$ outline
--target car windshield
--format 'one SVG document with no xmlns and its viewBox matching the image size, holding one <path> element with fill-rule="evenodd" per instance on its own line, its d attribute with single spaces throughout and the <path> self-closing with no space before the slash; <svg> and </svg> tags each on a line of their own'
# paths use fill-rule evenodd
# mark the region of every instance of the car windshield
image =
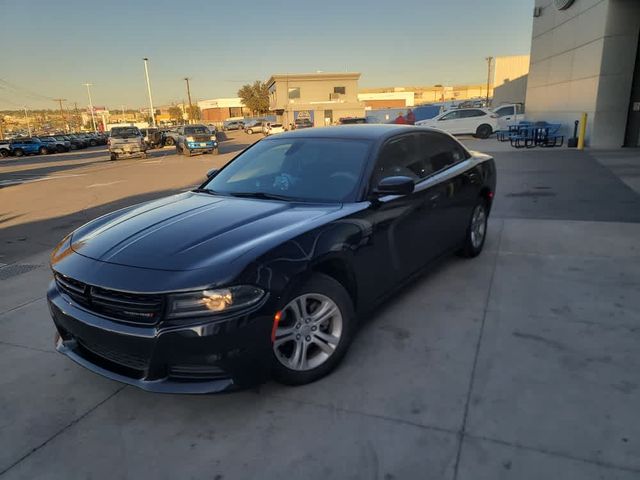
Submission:
<svg viewBox="0 0 640 480">
<path fill-rule="evenodd" d="M 141 134 L 138 128 L 134 127 L 121 127 L 117 128 L 113 128 L 111 131 L 111 137 L 116 138 L 130 138 L 142 135 Z"/>
<path fill-rule="evenodd" d="M 338 202 L 354 201 L 357 189 L 365 167 L 371 142 L 362 140 L 319 138 L 299 138 L 272 139 L 262 140 L 237 157 L 206 184 L 203 188 L 221 194 L 262 197 L 280 197 L 297 201 Z"/>
<path fill-rule="evenodd" d="M 189 135 L 196 134 L 209 134 L 210 132 L 207 127 L 201 126 L 191 126 L 189 127 L 185 127 L 185 134 Z"/>
</svg>

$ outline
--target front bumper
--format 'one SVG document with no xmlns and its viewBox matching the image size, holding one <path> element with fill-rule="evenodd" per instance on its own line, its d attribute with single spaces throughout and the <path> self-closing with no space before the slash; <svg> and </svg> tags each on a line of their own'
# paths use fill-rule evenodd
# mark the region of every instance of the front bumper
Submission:
<svg viewBox="0 0 640 480">
<path fill-rule="evenodd" d="M 128 146 L 124 146 L 120 147 L 118 146 L 109 148 L 109 153 L 115 154 L 119 156 L 143 156 L 146 152 L 146 147 L 138 145 L 132 145 Z"/>
<path fill-rule="evenodd" d="M 218 145 L 217 141 L 209 141 L 201 142 L 196 141 L 192 142 L 186 142 L 186 146 L 190 151 L 211 150 L 217 149 Z"/>
<path fill-rule="evenodd" d="M 183 325 L 171 325 L 139 326 L 121 322 L 88 311 L 60 292 L 53 281 L 47 293 L 49 307 L 57 330 L 56 349 L 80 365 L 98 374 L 151 392 L 200 394 L 227 391 L 251 386 L 266 380 L 269 374 L 272 351 L 270 336 L 273 318 L 272 309 L 268 296 L 252 313 L 217 320 L 203 319 Z"/>
</svg>

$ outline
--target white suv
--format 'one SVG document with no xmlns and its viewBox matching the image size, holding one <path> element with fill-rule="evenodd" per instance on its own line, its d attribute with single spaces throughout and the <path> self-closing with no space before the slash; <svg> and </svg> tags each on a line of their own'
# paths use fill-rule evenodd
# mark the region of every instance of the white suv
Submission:
<svg viewBox="0 0 640 480">
<path fill-rule="evenodd" d="M 452 134 L 472 134 L 479 138 L 488 138 L 492 133 L 498 129 L 498 116 L 493 112 L 484 108 L 466 108 L 449 110 L 433 118 L 415 122 L 416 125 L 436 128 Z"/>
</svg>

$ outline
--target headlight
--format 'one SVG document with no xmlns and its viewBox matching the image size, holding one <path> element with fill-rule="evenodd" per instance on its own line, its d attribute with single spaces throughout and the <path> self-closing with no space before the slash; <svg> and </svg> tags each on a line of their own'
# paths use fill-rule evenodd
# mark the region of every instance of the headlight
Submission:
<svg viewBox="0 0 640 480">
<path fill-rule="evenodd" d="M 233 286 L 233 287 L 170 295 L 168 309 L 168 318 L 176 318 L 206 316 L 230 312 L 249 307 L 257 303 L 263 298 L 265 293 L 262 289 L 252 286 Z"/>
<path fill-rule="evenodd" d="M 210 140 L 214 141 L 216 140 L 216 136 L 215 135 L 211 135 Z"/>
<path fill-rule="evenodd" d="M 187 136 L 186 139 L 189 142 L 194 142 L 195 140 L 193 136 Z"/>
</svg>

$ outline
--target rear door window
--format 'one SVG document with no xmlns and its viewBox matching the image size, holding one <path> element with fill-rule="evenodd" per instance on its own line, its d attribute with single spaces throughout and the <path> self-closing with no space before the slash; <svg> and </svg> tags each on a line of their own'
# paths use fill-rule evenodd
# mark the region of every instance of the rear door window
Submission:
<svg viewBox="0 0 640 480">
<path fill-rule="evenodd" d="M 420 153 L 420 161 L 422 165 L 423 174 L 423 178 L 439 172 L 468 158 L 469 155 L 463 147 L 454 140 L 446 135 L 435 132 L 425 132 L 418 135 L 418 146 Z"/>
</svg>

